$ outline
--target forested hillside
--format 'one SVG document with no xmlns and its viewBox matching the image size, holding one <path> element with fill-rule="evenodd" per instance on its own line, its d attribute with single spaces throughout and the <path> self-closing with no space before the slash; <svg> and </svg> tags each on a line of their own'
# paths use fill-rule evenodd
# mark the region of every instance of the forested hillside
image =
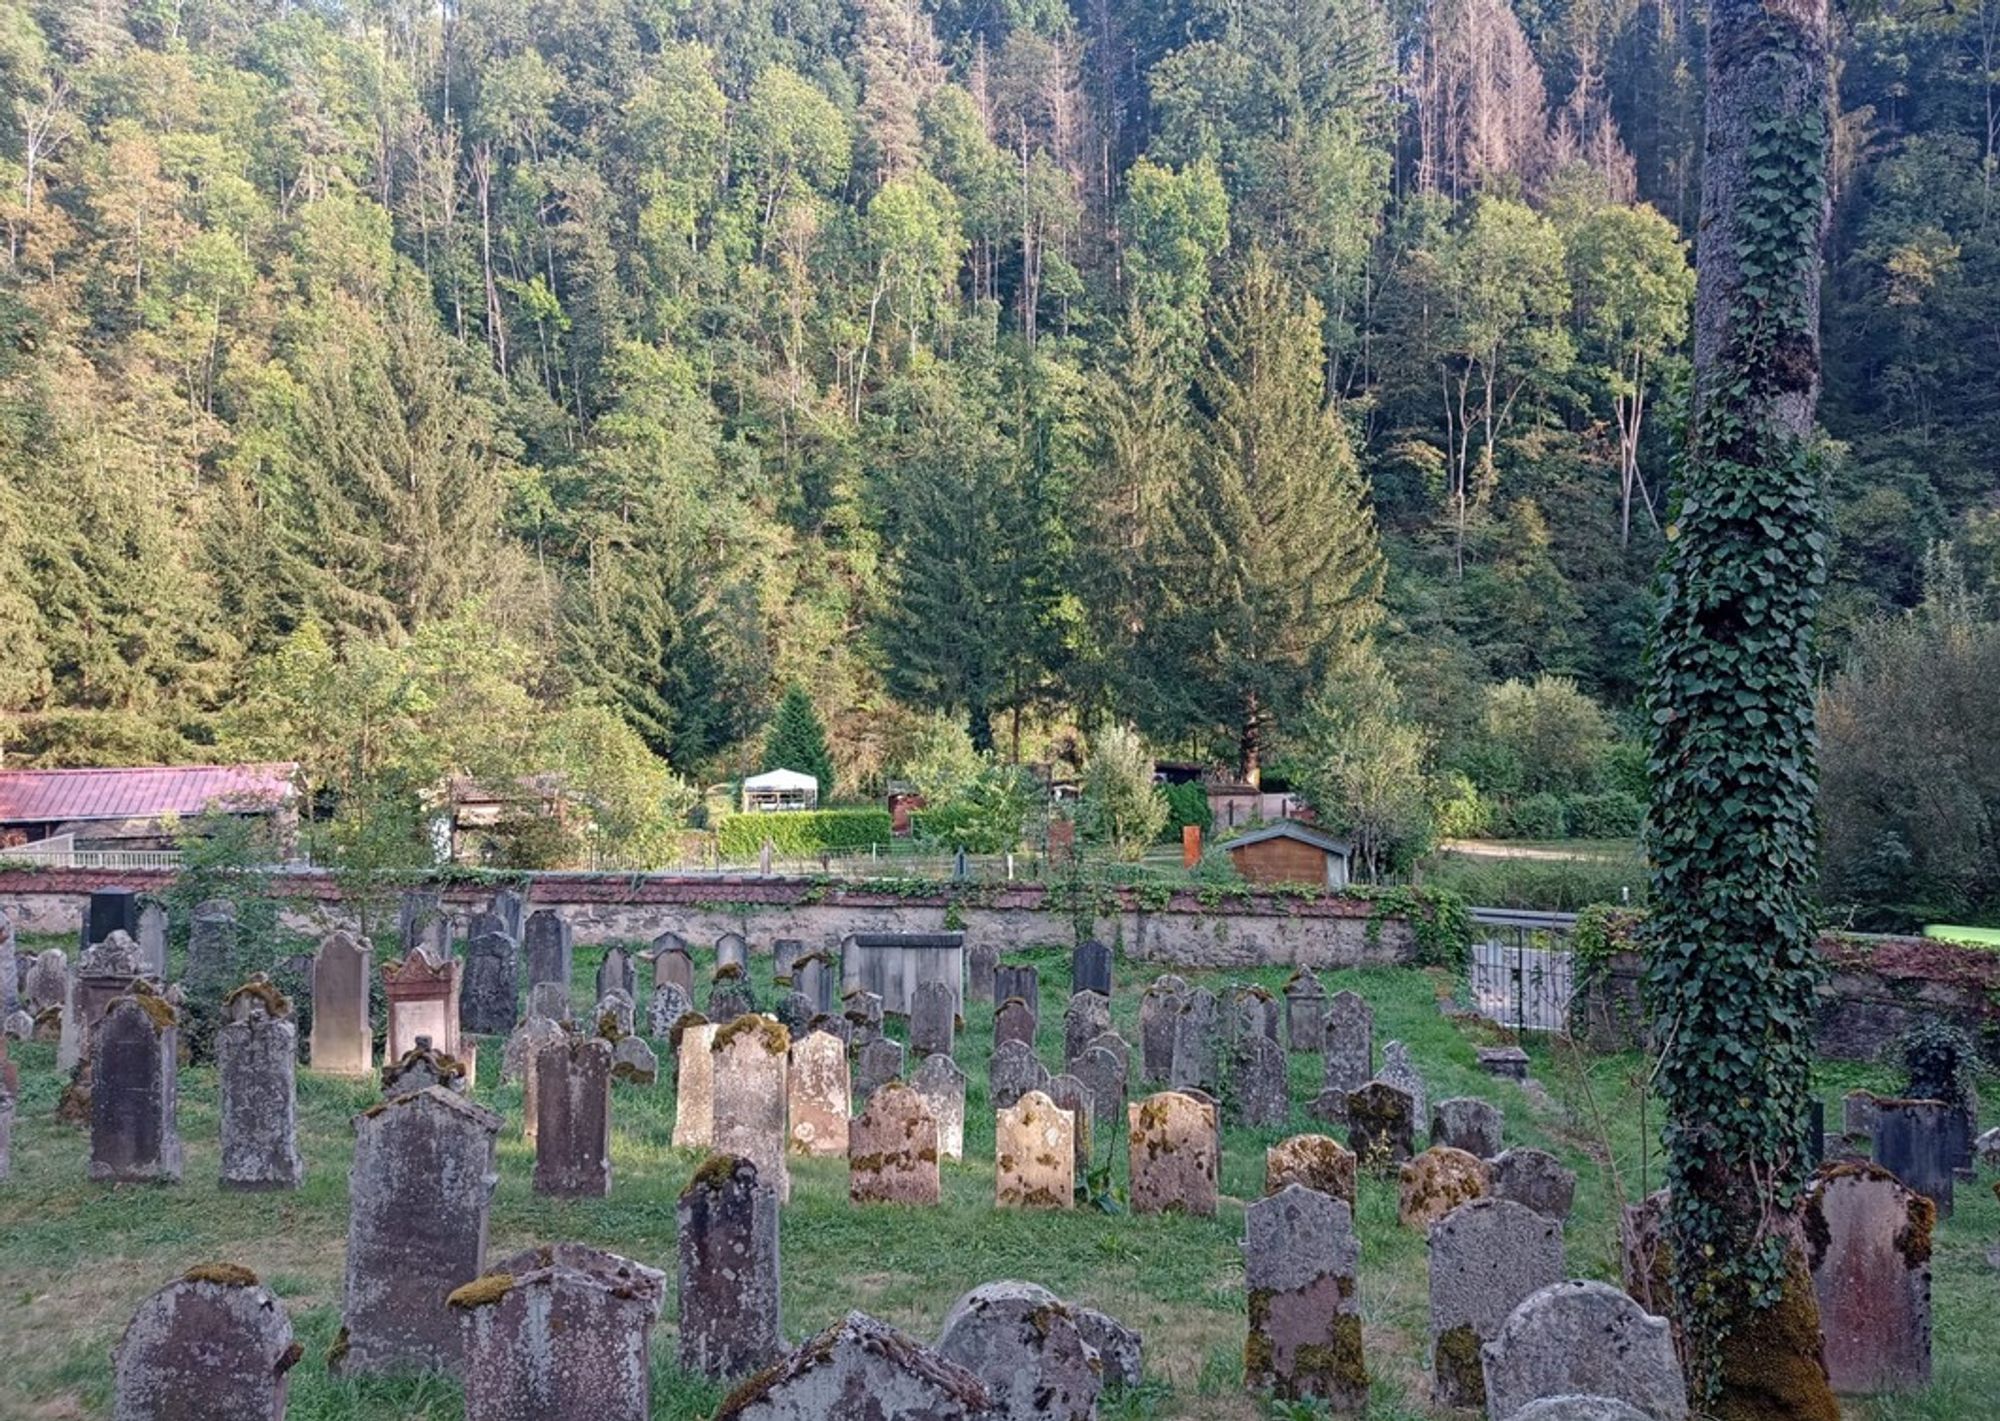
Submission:
<svg viewBox="0 0 2000 1421">
<path fill-rule="evenodd" d="M 1518 831 L 1629 832 L 1636 764 L 1617 742 L 1635 704 L 1686 370 L 1702 73 L 1700 11 L 1652 0 L 940 0 L 9 0 L 1 9 L 0 690 L 9 762 L 73 764 L 275 753 L 308 759 L 321 786 L 456 770 L 622 767 L 628 803 L 752 767 L 773 707 L 797 683 L 821 712 L 843 789 L 876 790 L 942 711 L 1006 759 L 1059 759 L 1099 725 L 1133 721 L 1157 750 L 1340 787 L 1420 774 L 1432 819 L 1505 811 Z M 1821 648 L 1831 670 L 1870 621 L 1917 603 L 1935 542 L 1973 607 L 1999 579 L 2000 2 L 1874 8 L 1843 21 L 1822 417 L 1838 544 Z M 1396 763 L 1354 766 L 1360 741 Z"/>
</svg>

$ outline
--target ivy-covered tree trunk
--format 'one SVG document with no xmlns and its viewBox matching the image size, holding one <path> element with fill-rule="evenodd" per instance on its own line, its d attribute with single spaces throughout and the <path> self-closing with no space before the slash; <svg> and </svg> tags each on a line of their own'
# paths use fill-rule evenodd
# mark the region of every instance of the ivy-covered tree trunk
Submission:
<svg viewBox="0 0 2000 1421">
<path fill-rule="evenodd" d="M 1651 672 L 1651 996 L 1662 1041 L 1675 1289 L 1696 1403 L 1722 1421 L 1838 1421 L 1822 1362 L 1818 1314 L 1800 1243 L 1796 1206 L 1809 1170 L 1806 1142 L 1817 960 L 1810 909 L 1814 857 L 1815 746 L 1811 636 L 1826 570 L 1821 485 L 1809 443 L 1820 378 L 1818 303 L 1829 131 L 1828 0 L 1711 0 L 1693 421 L 1671 519 Z"/>
</svg>

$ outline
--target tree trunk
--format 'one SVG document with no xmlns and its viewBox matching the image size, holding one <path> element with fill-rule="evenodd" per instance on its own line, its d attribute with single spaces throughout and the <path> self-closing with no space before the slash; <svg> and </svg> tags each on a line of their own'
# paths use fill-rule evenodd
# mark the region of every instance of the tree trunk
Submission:
<svg viewBox="0 0 2000 1421">
<path fill-rule="evenodd" d="M 1261 788 L 1261 752 L 1262 746 L 1263 710 L 1256 692 L 1249 692 L 1245 698 L 1240 735 L 1240 776 L 1243 782 L 1254 789 Z"/>
<path fill-rule="evenodd" d="M 1658 1074 L 1665 1103 L 1674 1286 L 1697 1408 L 1724 1421 L 1838 1421 L 1821 1358 L 1817 1308 L 1799 1249 L 1797 1205 L 1809 1168 L 1804 1135 L 1810 1094 L 1813 1000 L 1820 971 L 1811 919 L 1815 776 L 1811 633 L 1825 577 L 1823 496 L 1809 441 L 1819 383 L 1818 304 L 1829 132 L 1828 0 L 1711 0 L 1692 428 L 1668 526 L 1650 690 L 1652 806 L 1647 834 L 1656 896 L 1649 932 L 1650 1002 L 1666 1045 Z"/>
</svg>

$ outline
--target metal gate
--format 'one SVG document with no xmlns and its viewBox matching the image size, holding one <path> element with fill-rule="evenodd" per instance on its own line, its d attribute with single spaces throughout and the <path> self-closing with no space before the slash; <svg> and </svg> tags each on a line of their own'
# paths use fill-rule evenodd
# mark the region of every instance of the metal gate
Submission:
<svg viewBox="0 0 2000 1421">
<path fill-rule="evenodd" d="M 1471 947 L 1470 984 L 1473 1006 L 1479 1014 L 1503 1026 L 1519 1030 L 1566 1031 L 1574 985 L 1572 956 L 1563 946 L 1575 921 L 1574 915 L 1474 909 L 1475 939 Z"/>
</svg>

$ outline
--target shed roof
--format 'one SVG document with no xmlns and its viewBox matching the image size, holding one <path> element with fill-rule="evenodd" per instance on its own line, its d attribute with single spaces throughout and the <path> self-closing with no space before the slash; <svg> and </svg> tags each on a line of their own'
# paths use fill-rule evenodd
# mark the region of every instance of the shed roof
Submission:
<svg viewBox="0 0 2000 1421">
<path fill-rule="evenodd" d="M 777 769 L 746 778 L 743 782 L 743 789 L 749 792 L 817 791 L 818 781 L 813 775 L 786 769 Z"/>
<path fill-rule="evenodd" d="M 0 771 L 0 824 L 159 818 L 166 815 L 193 816 L 212 808 L 262 808 L 293 800 L 296 763 Z"/>
<path fill-rule="evenodd" d="M 1283 820 L 1230 840 L 1222 846 L 1231 854 L 1240 848 L 1277 838 L 1285 838 L 1306 844 L 1342 858 L 1351 858 L 1353 848 L 1349 842 L 1332 838 L 1317 832 L 1293 821 Z"/>
</svg>

